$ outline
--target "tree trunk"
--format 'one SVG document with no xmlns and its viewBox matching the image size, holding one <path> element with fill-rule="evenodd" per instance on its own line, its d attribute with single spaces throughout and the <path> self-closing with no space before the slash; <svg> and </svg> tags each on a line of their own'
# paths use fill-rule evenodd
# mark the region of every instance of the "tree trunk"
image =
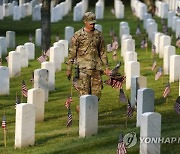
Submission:
<svg viewBox="0 0 180 154">
<path fill-rule="evenodd" d="M 51 32 L 50 28 L 51 30 L 50 23 L 50 10 L 51 0 L 42 0 L 41 16 L 41 20 L 42 34 L 42 39 L 41 37 L 42 45 L 42 49 L 43 51 L 47 51 L 50 47 L 51 43 Z"/>
</svg>

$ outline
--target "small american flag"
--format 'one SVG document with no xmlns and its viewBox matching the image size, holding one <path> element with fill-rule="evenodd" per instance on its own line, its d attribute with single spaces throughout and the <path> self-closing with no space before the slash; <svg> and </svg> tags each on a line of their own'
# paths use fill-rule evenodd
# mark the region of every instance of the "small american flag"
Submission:
<svg viewBox="0 0 180 154">
<path fill-rule="evenodd" d="M 147 40 L 144 38 L 141 42 L 141 48 L 143 49 L 147 47 Z"/>
<path fill-rule="evenodd" d="M 124 92 L 123 89 L 120 89 L 120 91 L 119 98 L 121 102 L 126 102 L 127 100 Z"/>
<path fill-rule="evenodd" d="M 2 119 L 2 128 L 5 129 L 6 129 L 6 116 L 4 115 Z"/>
<path fill-rule="evenodd" d="M 117 50 L 119 46 L 118 42 L 116 41 L 115 40 L 112 44 L 112 50 Z"/>
<path fill-rule="evenodd" d="M 180 103 L 176 102 L 174 106 L 174 109 L 177 114 L 180 114 Z"/>
<path fill-rule="evenodd" d="M 128 98 L 127 111 L 127 117 L 129 117 L 129 118 L 133 116 L 133 112 L 134 110 L 131 106 L 129 99 Z"/>
<path fill-rule="evenodd" d="M 41 56 L 38 58 L 36 59 L 41 63 L 46 61 L 46 53 L 44 51 Z"/>
<path fill-rule="evenodd" d="M 69 109 L 71 104 L 73 101 L 71 96 L 69 96 L 66 101 L 65 103 L 65 107 L 68 109 Z"/>
<path fill-rule="evenodd" d="M 15 107 L 16 110 L 16 106 L 21 103 L 18 96 L 16 94 L 16 98 Z"/>
<path fill-rule="evenodd" d="M 157 72 L 155 76 L 155 80 L 157 80 L 161 77 L 163 72 L 161 67 L 160 67 Z"/>
<path fill-rule="evenodd" d="M 124 134 L 120 133 L 118 145 L 117 150 L 117 154 L 126 154 L 127 153 L 126 146 L 123 140 L 123 135 Z"/>
<path fill-rule="evenodd" d="M 70 108 L 68 110 L 68 114 L 67 125 L 65 126 L 70 127 L 72 124 L 72 116 Z"/>
<path fill-rule="evenodd" d="M 179 35 L 176 41 L 176 45 L 179 49 L 180 47 L 180 37 Z"/>
<path fill-rule="evenodd" d="M 50 49 L 48 49 L 45 53 L 46 56 L 50 57 Z"/>
<path fill-rule="evenodd" d="M 5 57 L 5 58 L 8 64 L 9 60 L 9 56 Z"/>
<path fill-rule="evenodd" d="M 154 61 L 151 69 L 153 72 L 154 70 L 155 69 L 157 64 L 156 61 Z"/>
<path fill-rule="evenodd" d="M 27 96 L 28 92 L 27 94 L 28 91 L 25 84 L 25 81 L 23 79 L 22 84 L 22 90 L 21 91 L 23 96 L 27 97 Z"/>
<path fill-rule="evenodd" d="M 170 92 L 170 84 L 168 82 L 165 88 L 163 93 L 163 97 L 166 98 Z"/>
</svg>

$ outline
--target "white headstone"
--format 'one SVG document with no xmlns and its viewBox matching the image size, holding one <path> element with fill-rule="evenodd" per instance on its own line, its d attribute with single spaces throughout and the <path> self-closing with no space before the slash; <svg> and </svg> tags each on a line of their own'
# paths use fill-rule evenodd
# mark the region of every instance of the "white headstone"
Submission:
<svg viewBox="0 0 180 154">
<path fill-rule="evenodd" d="M 35 142 L 35 109 L 34 105 L 25 103 L 21 103 L 16 106 L 16 113 L 15 130 L 15 148 L 21 148 L 31 146 L 33 146 Z"/>
<path fill-rule="evenodd" d="M 0 66 L 0 95 L 9 95 L 9 89 L 10 85 L 9 78 L 9 71 L 8 67 L 4 66 Z"/>
<path fill-rule="evenodd" d="M 70 41 L 70 40 L 74 34 L 74 28 L 70 26 L 66 26 L 68 27 L 65 27 L 65 41 L 66 39 L 69 43 Z"/>
<path fill-rule="evenodd" d="M 164 19 L 168 17 L 168 13 L 169 5 L 166 3 L 162 3 L 162 11 L 161 18 L 165 18 Z"/>
<path fill-rule="evenodd" d="M 16 21 L 20 20 L 21 18 L 21 11 L 19 6 L 15 6 L 13 12 L 13 20 Z"/>
<path fill-rule="evenodd" d="M 54 64 L 51 62 L 45 62 L 41 63 L 41 68 L 43 69 L 47 69 L 49 73 L 48 74 L 48 81 L 49 91 L 54 91 L 55 89 L 55 71 Z"/>
<path fill-rule="evenodd" d="M 37 46 L 41 46 L 41 41 L 42 33 L 42 29 L 36 29 L 35 36 L 35 43 Z"/>
<path fill-rule="evenodd" d="M 123 21 L 119 23 L 119 37 L 121 38 L 123 34 L 122 33 L 121 31 L 123 30 L 121 30 L 123 26 L 128 26 L 128 22 L 125 22 Z"/>
<path fill-rule="evenodd" d="M 52 62 L 54 64 L 55 72 L 57 72 L 61 70 L 61 62 L 60 58 L 61 54 L 60 49 L 59 47 L 51 47 L 50 50 L 50 62 Z"/>
<path fill-rule="evenodd" d="M 150 42 L 153 42 L 153 33 L 156 33 L 157 31 L 157 27 L 158 29 L 157 24 L 158 23 L 150 23 L 148 27 L 148 39 L 152 41 Z"/>
<path fill-rule="evenodd" d="M 35 56 L 35 47 L 34 43 L 28 42 L 24 44 L 25 49 L 28 55 L 28 59 L 31 60 L 33 60 Z"/>
<path fill-rule="evenodd" d="M 104 17 L 104 8 L 103 3 L 102 3 L 98 1 L 95 5 L 95 9 L 96 19 L 103 19 Z"/>
<path fill-rule="evenodd" d="M 121 19 L 124 18 L 124 6 L 121 1 L 117 1 L 116 4 L 115 11 L 115 15 L 117 19 Z"/>
<path fill-rule="evenodd" d="M 49 75 L 48 75 L 49 73 L 47 69 L 38 69 L 34 70 L 34 88 L 40 88 L 45 90 L 45 101 L 48 102 L 49 88 L 48 83 L 48 79 Z"/>
<path fill-rule="evenodd" d="M 120 30 L 120 37 L 121 39 L 122 35 L 126 34 L 130 34 L 130 31 L 129 26 L 122 26 Z"/>
<path fill-rule="evenodd" d="M 176 38 L 180 37 L 180 17 L 177 21 L 176 19 Z"/>
<path fill-rule="evenodd" d="M 21 62 L 21 57 L 20 53 L 15 51 L 10 51 L 12 52 L 9 52 L 8 62 L 8 66 L 10 75 L 10 77 L 20 76 L 21 74 L 21 65 L 20 60 Z"/>
<path fill-rule="evenodd" d="M 176 20 L 179 18 L 177 16 L 173 16 L 172 21 L 172 31 L 175 32 L 176 28 Z"/>
<path fill-rule="evenodd" d="M 121 56 L 124 57 L 124 41 L 127 39 L 132 39 L 132 36 L 128 34 L 123 34 L 121 38 Z"/>
<path fill-rule="evenodd" d="M 172 24 L 173 16 L 175 16 L 175 12 L 173 11 L 169 11 L 168 14 L 168 28 L 172 28 Z"/>
<path fill-rule="evenodd" d="M 171 45 L 171 37 L 166 35 L 164 35 L 160 37 L 160 47 L 159 54 L 159 58 L 163 58 L 164 54 L 164 47 L 170 45 Z"/>
<path fill-rule="evenodd" d="M 21 60 L 21 67 L 28 67 L 28 55 L 27 51 L 26 51 L 24 46 L 23 45 L 19 45 L 18 47 L 17 45 L 16 51 L 20 53 L 21 57 L 20 62 Z"/>
<path fill-rule="evenodd" d="M 149 139 L 148 138 L 152 141 L 154 137 L 154 140 L 159 140 L 161 136 L 161 115 L 159 113 L 151 112 L 147 112 L 142 114 L 141 119 L 142 124 L 140 128 L 140 137 L 142 142 L 140 144 L 140 154 L 160 154 L 160 143 L 152 143 L 145 142 Z"/>
<path fill-rule="evenodd" d="M 83 16 L 82 11 L 83 7 L 82 9 L 82 5 L 76 5 L 73 10 L 73 21 L 80 21 L 81 20 Z"/>
<path fill-rule="evenodd" d="M 128 68 L 127 67 L 127 63 L 131 61 L 137 61 L 137 53 L 134 51 L 126 51 L 125 54 L 124 67 L 125 76 L 127 74 L 126 71 Z"/>
<path fill-rule="evenodd" d="M 64 61 L 65 55 L 65 47 L 64 43 L 63 43 L 60 41 L 54 43 L 54 47 L 58 47 L 59 48 L 60 56 L 59 58 L 61 63 L 65 62 Z"/>
<path fill-rule="evenodd" d="M 15 48 L 15 32 L 11 31 L 6 31 L 6 35 L 7 47 L 10 48 Z"/>
<path fill-rule="evenodd" d="M 3 56 L 4 55 L 8 54 L 7 53 L 7 42 L 5 37 L 0 37 L 0 45 Z"/>
<path fill-rule="evenodd" d="M 4 6 L 0 5 L 0 20 L 3 20 L 4 18 L 3 11 L 3 7 Z"/>
<path fill-rule="evenodd" d="M 149 13 L 145 13 L 143 16 L 143 28 L 146 29 L 147 19 L 151 19 L 152 17 L 153 16 Z"/>
<path fill-rule="evenodd" d="M 155 39 L 154 44 L 156 47 L 156 53 L 159 53 L 160 51 L 160 37 L 164 35 L 163 33 L 157 32 L 155 35 Z"/>
<path fill-rule="evenodd" d="M 41 5 L 35 5 L 37 6 L 33 7 L 32 16 L 32 20 L 35 21 L 40 21 L 41 19 Z"/>
<path fill-rule="evenodd" d="M 137 99 L 137 121 L 136 126 L 138 126 L 136 127 L 141 126 L 141 115 L 146 112 L 154 112 L 154 101 L 155 95 L 153 90 L 148 88 L 142 88 L 138 90 Z M 143 123 L 142 124 L 143 126 Z"/>
<path fill-rule="evenodd" d="M 44 110 L 45 106 L 44 108 L 45 102 L 45 90 L 38 88 L 34 88 L 29 90 L 28 89 L 28 94 L 27 103 L 32 104 L 35 106 L 35 121 L 43 121 L 44 119 Z"/>
<path fill-rule="evenodd" d="M 69 56 L 68 55 L 68 41 L 66 40 L 59 40 L 58 42 L 63 44 L 64 46 L 65 51 L 64 54 L 65 52 L 65 57 Z"/>
<path fill-rule="evenodd" d="M 91 136 L 97 134 L 98 130 L 98 98 L 97 96 L 89 95 L 84 95 L 80 97 L 80 107 L 79 124 L 79 136 L 82 137 L 86 137 Z"/>
<path fill-rule="evenodd" d="M 126 90 L 129 90 L 131 87 L 131 78 L 134 76 L 140 76 L 140 63 L 139 62 L 131 61 L 127 63 L 127 67 L 128 69 L 126 71 L 127 75 L 126 73 Z"/>
<path fill-rule="evenodd" d="M 163 71 L 164 75 L 168 75 L 169 74 L 170 64 L 170 57 L 173 55 L 175 55 L 175 47 L 173 46 L 165 46 L 164 49 L 163 66 Z"/>
<path fill-rule="evenodd" d="M 172 55 L 170 58 L 170 70 L 169 81 L 171 82 L 178 81 L 180 76 L 180 66 L 179 68 L 180 64 L 180 55 Z"/>
<path fill-rule="evenodd" d="M 135 40 L 133 39 L 125 39 L 123 43 L 124 43 L 123 49 L 124 51 L 123 50 L 124 54 L 123 58 L 125 61 L 125 55 L 127 51 L 135 51 Z"/>
</svg>

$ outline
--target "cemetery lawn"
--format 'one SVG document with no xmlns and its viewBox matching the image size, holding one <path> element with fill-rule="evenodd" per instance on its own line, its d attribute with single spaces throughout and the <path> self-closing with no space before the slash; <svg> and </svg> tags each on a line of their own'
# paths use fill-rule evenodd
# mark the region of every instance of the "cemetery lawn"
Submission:
<svg viewBox="0 0 180 154">
<path fill-rule="evenodd" d="M 90 154 L 97 154 L 101 153 L 106 154 L 116 153 L 119 134 L 122 130 L 124 134 L 132 132 L 136 132 L 138 138 L 138 142 L 135 146 L 128 149 L 128 153 L 135 154 L 139 153 L 139 138 L 140 132 L 139 128 L 136 128 L 136 112 L 134 112 L 134 116 L 128 120 L 127 129 L 125 124 L 126 120 L 126 112 L 127 104 L 119 102 L 119 91 L 105 84 L 99 103 L 99 123 L 98 134 L 94 136 L 85 138 L 79 138 L 78 131 L 78 115 L 76 112 L 76 107 L 79 103 L 78 93 L 73 89 L 73 102 L 71 106 L 71 109 L 73 117 L 73 125 L 68 129 L 66 128 L 67 118 L 67 110 L 64 105 L 65 102 L 70 92 L 71 83 L 67 79 L 65 74 L 66 68 L 66 63 L 62 64 L 62 70 L 56 74 L 56 90 L 49 93 L 49 101 L 45 105 L 45 120 L 42 122 L 37 122 L 35 130 L 35 146 L 22 149 L 14 149 L 15 127 L 15 109 L 14 109 L 16 94 L 21 95 L 21 85 L 22 79 L 24 79 L 28 89 L 32 89 L 31 77 L 32 71 L 40 67 L 40 63 L 36 60 L 31 60 L 28 68 L 22 68 L 21 77 L 10 78 L 10 95 L 6 96 L 0 96 L 0 117 L 2 117 L 5 111 L 7 122 L 7 148 L 4 147 L 3 134 L 3 128 L 0 132 L 0 153 L 7 154 L 17 153 L 20 154 L 31 154 L 57 153 L 68 154 L 75 153 L 79 154 L 83 153 Z M 132 15 L 130 7 L 126 5 L 125 19 L 115 19 L 115 16 L 111 12 L 111 7 L 106 7 L 104 20 L 98 20 L 98 24 L 103 25 L 103 33 L 106 43 L 106 44 L 111 43 L 111 38 L 109 35 L 110 28 L 113 27 L 117 35 L 119 35 L 119 23 L 122 21 L 128 21 L 130 28 L 130 32 L 136 44 L 136 50 L 141 69 L 141 75 L 147 77 L 147 87 L 153 89 L 155 92 L 155 112 L 162 114 L 162 126 L 161 133 L 162 137 L 179 137 L 180 131 L 180 117 L 175 113 L 174 108 L 175 100 L 178 96 L 179 87 L 179 83 L 175 82 L 171 84 L 171 92 L 167 99 L 164 99 L 162 95 L 169 76 L 165 75 L 155 82 L 154 78 L 155 74 L 151 69 L 153 61 L 151 57 L 151 45 L 149 41 L 147 52 L 140 48 L 140 43 L 143 37 L 146 36 L 145 30 L 143 30 L 143 36 L 139 37 L 135 36 L 136 28 L 139 22 L 142 30 L 143 26 L 142 21 L 138 21 L 136 17 Z M 6 31 L 10 30 L 16 32 L 16 44 L 21 45 L 27 42 L 30 32 L 33 36 L 33 41 L 34 43 L 35 29 L 40 28 L 40 22 L 32 22 L 31 17 L 27 17 L 19 21 L 13 21 L 11 17 L 7 17 L 2 21 L 0 21 L 0 36 L 5 36 Z M 55 37 L 57 33 L 60 35 L 60 39 L 64 39 L 64 30 L 66 26 L 73 26 L 76 31 L 83 26 L 83 22 L 72 22 L 73 15 L 71 11 L 61 22 L 51 24 L 51 34 L 52 45 L 55 41 Z M 176 143 L 172 144 L 161 144 L 161 154 L 176 154 L 180 153 L 180 145 Z M 109 60 L 110 68 L 114 68 L 116 64 L 112 59 L 112 53 L 107 53 Z M 156 54 L 157 65 L 158 67 L 162 66 L 163 62 Z M 36 47 L 36 59 L 40 56 L 41 52 L 40 48 Z M 162 33 L 162 29 L 159 18 L 155 17 L 156 22 L 158 23 L 159 29 Z M 130 98 L 130 90 L 126 91 L 124 83 L 123 88 L 127 96 Z M 120 56 L 120 47 L 118 50 L 118 58 L 122 63 L 122 59 Z M 124 74 L 124 63 L 120 70 L 121 74 Z M 3 65 L 7 66 L 5 60 L 5 56 L 3 56 Z M 173 38 L 172 45 L 175 45 L 175 35 Z M 176 50 L 176 54 L 180 54 L 180 49 Z M 103 75 L 103 80 L 107 79 L 107 77 Z M 23 102 L 26 102 L 26 98 L 23 98 Z M 15 49 L 8 49 L 8 51 L 12 51 Z"/>
</svg>

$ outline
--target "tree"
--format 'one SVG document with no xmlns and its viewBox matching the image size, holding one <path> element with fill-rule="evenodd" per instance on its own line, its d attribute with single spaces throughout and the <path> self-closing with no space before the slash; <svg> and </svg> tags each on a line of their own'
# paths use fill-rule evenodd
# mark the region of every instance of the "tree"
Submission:
<svg viewBox="0 0 180 154">
<path fill-rule="evenodd" d="M 42 45 L 42 49 L 43 51 L 47 51 L 50 47 L 51 43 L 51 27 L 50 22 L 51 14 L 50 12 L 51 0 L 42 0 L 41 16 L 41 20 L 42 36 L 42 40 L 41 38 Z"/>
</svg>

